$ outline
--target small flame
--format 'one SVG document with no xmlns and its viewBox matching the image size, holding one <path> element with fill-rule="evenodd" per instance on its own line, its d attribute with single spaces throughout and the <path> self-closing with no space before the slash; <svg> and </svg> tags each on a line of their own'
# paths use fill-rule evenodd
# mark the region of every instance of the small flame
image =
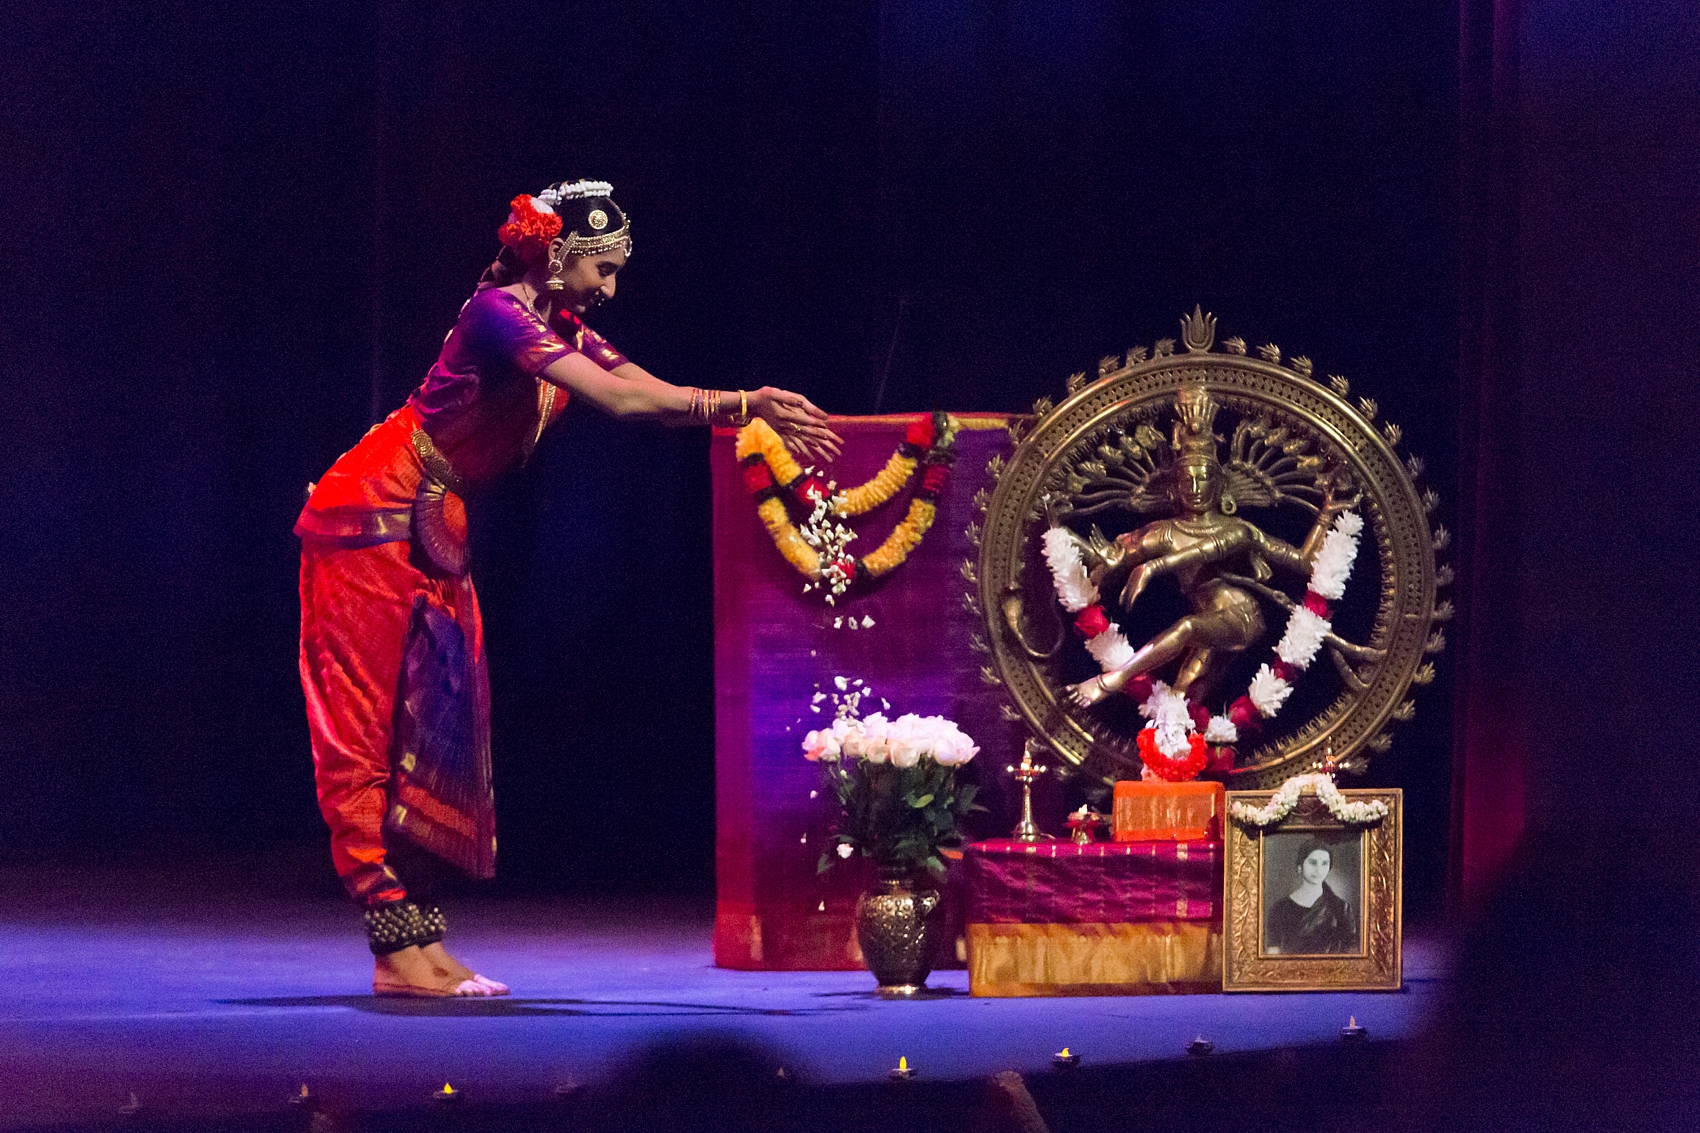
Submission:
<svg viewBox="0 0 1700 1133">
<path fill-rule="evenodd" d="M 1348 1028 L 1356 1028 L 1357 1024 L 1354 1016 L 1349 1016 L 1349 1021 Z"/>
<path fill-rule="evenodd" d="M 300 1087 L 299 1096 L 305 1098 L 309 1096 L 309 1089 L 307 1084 L 303 1083 Z"/>
<path fill-rule="evenodd" d="M 1060 1052 L 1060 1057 L 1065 1058 L 1071 1057 L 1071 1051 L 1066 1045 Z"/>
<path fill-rule="evenodd" d="M 907 1061 L 905 1056 L 900 1056 L 898 1067 L 899 1070 L 907 1070 L 908 1066 Z"/>
<path fill-rule="evenodd" d="M 450 1083 L 446 1082 L 445 1083 L 441 1091 L 445 1096 L 454 1094 L 455 1090 Z"/>
</svg>

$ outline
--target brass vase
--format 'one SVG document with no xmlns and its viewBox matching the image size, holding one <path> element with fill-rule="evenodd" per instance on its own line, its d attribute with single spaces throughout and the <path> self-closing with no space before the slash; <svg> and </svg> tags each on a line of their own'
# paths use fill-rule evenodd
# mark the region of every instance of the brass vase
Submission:
<svg viewBox="0 0 1700 1133">
<path fill-rule="evenodd" d="M 882 871 L 880 881 L 859 896 L 855 913 L 856 935 L 867 967 L 877 980 L 879 995 L 891 998 L 911 997 L 923 991 L 930 971 L 941 920 L 941 900 L 939 892 L 930 886 L 917 887 L 908 872 Z"/>
</svg>

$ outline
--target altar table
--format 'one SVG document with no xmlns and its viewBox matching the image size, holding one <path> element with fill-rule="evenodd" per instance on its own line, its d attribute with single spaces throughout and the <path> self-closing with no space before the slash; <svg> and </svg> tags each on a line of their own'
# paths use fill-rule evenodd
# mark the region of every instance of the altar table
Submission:
<svg viewBox="0 0 1700 1133">
<path fill-rule="evenodd" d="M 965 852 L 968 964 L 972 996 L 1118 995 L 1213 992 L 1221 990 L 1223 850 L 1221 841 L 1063 842 L 1025 843 L 1001 839 L 972 844 Z"/>
</svg>

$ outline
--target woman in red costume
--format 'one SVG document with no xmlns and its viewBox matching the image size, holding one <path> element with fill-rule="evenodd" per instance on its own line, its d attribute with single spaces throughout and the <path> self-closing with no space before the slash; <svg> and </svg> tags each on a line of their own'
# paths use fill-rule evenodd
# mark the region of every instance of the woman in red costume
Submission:
<svg viewBox="0 0 1700 1133">
<path fill-rule="evenodd" d="M 581 319 L 614 294 L 616 276 L 631 252 L 630 226 L 606 183 L 581 181 L 516 198 L 499 233 L 502 251 L 463 308 L 434 365 L 407 403 L 367 433 L 313 488 L 295 530 L 302 539 L 300 660 L 321 810 L 331 829 L 334 867 L 364 914 L 378 994 L 432 996 L 499 995 L 508 988 L 474 973 L 443 949 L 444 921 L 431 896 L 444 863 L 478 879 L 493 877 L 496 845 L 490 767 L 487 682 L 476 592 L 468 572 L 464 495 L 524 459 L 574 394 L 614 416 L 683 424 L 735 423 L 760 415 L 804 458 L 830 461 L 840 446 L 823 413 L 800 395 L 771 388 L 730 392 L 671 386 L 630 362 Z"/>
</svg>

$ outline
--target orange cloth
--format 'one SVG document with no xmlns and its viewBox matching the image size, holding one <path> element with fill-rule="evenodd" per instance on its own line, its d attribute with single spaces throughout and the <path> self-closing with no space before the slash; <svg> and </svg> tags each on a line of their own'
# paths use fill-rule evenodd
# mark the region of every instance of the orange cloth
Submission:
<svg viewBox="0 0 1700 1133">
<path fill-rule="evenodd" d="M 1222 925 L 1218 922 L 1158 921 L 1145 923 L 1071 924 L 969 924 L 967 928 L 970 993 L 978 997 L 1118 995 L 1216 992 L 1222 989 Z"/>
<path fill-rule="evenodd" d="M 1216 841 L 1222 839 L 1222 822 L 1225 811 L 1225 791 L 1222 783 L 1195 781 L 1175 783 L 1125 780 L 1114 784 L 1112 827 L 1114 841 L 1121 842 L 1165 841 Z"/>
<path fill-rule="evenodd" d="M 351 895 L 363 903 L 405 897 L 405 887 L 386 861 L 384 827 L 392 779 L 391 752 L 395 729 L 396 701 L 415 602 L 429 603 L 453 619 L 464 633 L 475 681 L 484 682 L 483 644 L 475 589 L 470 578 L 432 577 L 413 563 L 409 543 L 392 541 L 352 549 L 308 538 L 303 545 L 300 580 L 302 614 L 299 665 L 306 701 L 320 808 L 331 830 L 333 864 Z M 494 847 L 493 813 L 473 819 L 474 833 Z"/>
</svg>

